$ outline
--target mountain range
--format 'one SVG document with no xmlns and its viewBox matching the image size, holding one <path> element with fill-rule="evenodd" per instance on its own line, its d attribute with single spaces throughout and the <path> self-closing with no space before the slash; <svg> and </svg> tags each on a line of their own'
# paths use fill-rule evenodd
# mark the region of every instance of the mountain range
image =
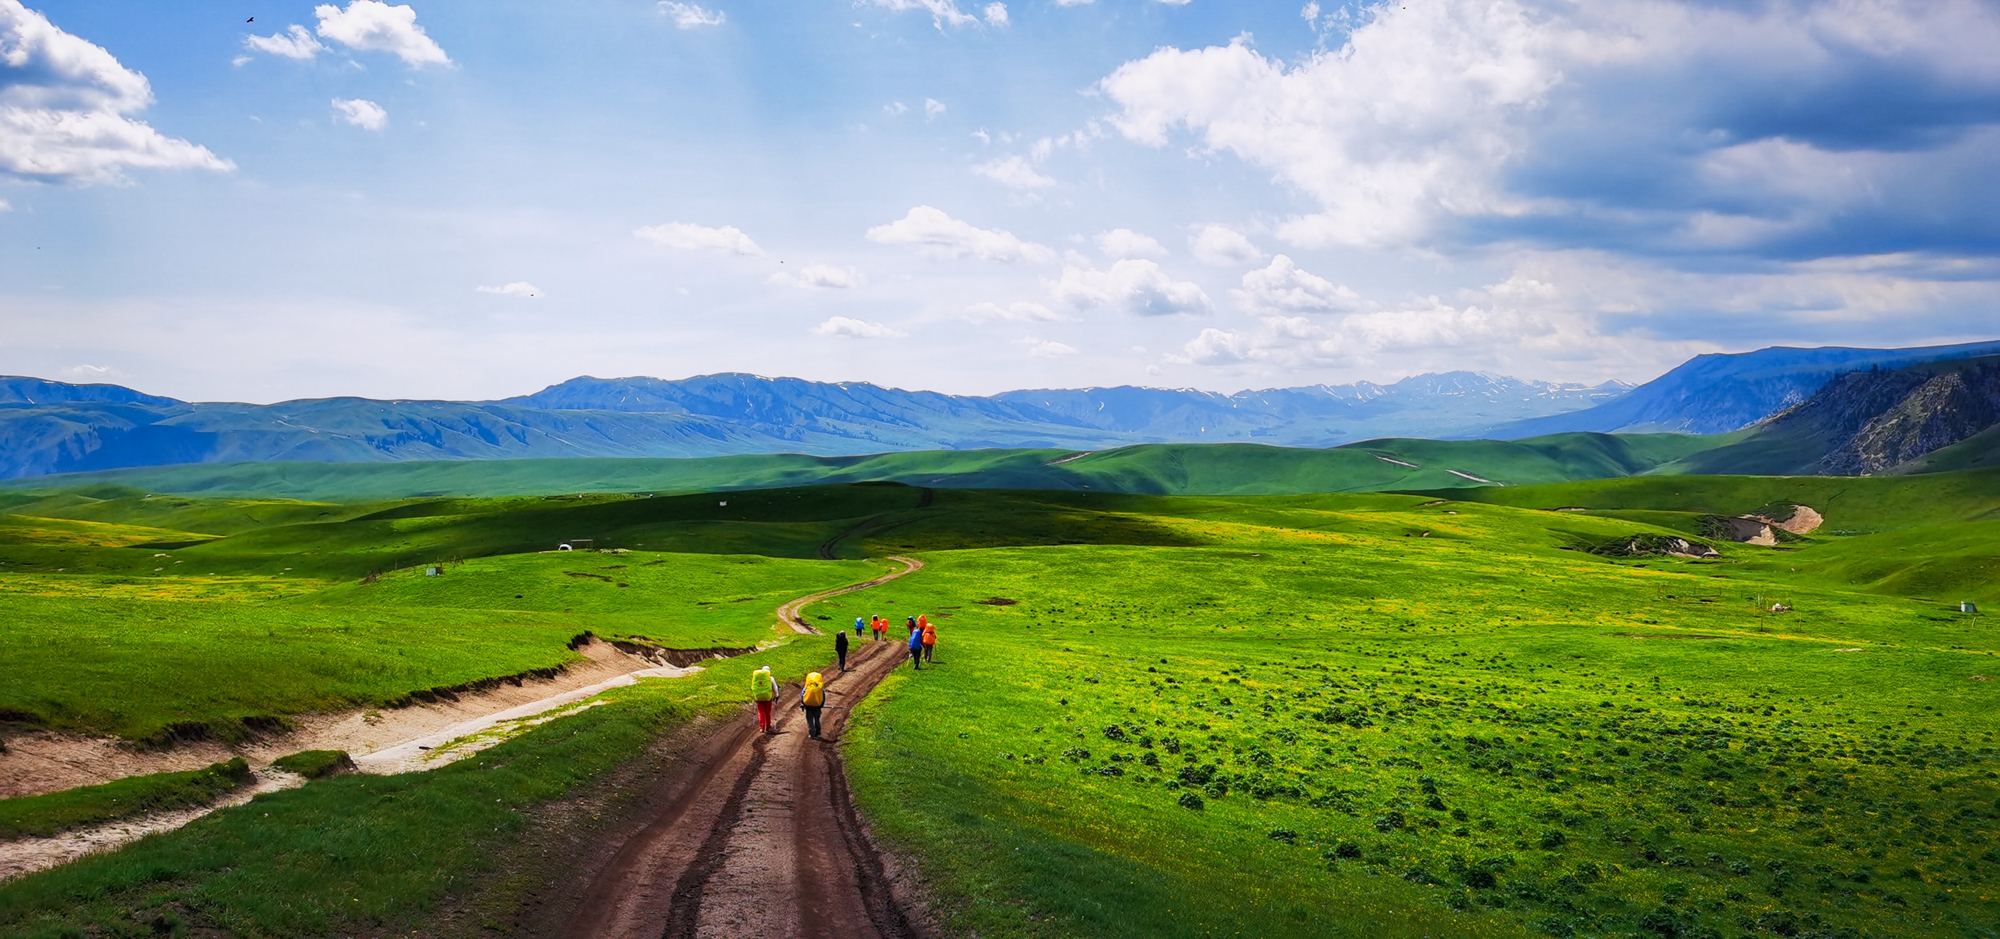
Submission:
<svg viewBox="0 0 2000 939">
<path fill-rule="evenodd" d="M 108 384 L 72 384 L 33 378 L 0 378 L 0 478 L 162 465 L 282 461 L 327 463 L 597 457 L 682 457 L 784 453 L 837 456 L 909 451 L 1020 448 L 1098 450 L 1135 444 L 1249 442 L 1290 447 L 1327 447 L 1376 438 L 1516 439 L 1570 431 L 1716 433 L 1740 430 L 1797 407 L 1843 376 L 2000 353 L 2000 341 L 1916 349 L 1772 348 L 1741 354 L 1700 356 L 1641 386 L 1561 384 L 1466 372 L 1420 375 L 1390 384 L 1325 385 L 1228 393 L 1133 387 L 1024 390 L 983 397 L 731 373 L 681 379 L 580 377 L 519 397 L 495 401 L 412 401 L 337 397 L 261 404 L 187 402 Z"/>
</svg>

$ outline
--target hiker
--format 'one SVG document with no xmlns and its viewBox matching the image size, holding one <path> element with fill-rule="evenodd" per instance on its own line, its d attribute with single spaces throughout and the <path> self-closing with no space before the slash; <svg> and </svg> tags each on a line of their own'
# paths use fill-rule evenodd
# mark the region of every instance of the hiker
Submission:
<svg viewBox="0 0 2000 939">
<path fill-rule="evenodd" d="M 874 620 L 875 641 L 886 641 L 887 621 L 878 615 Z"/>
<path fill-rule="evenodd" d="M 914 627 L 914 620 L 912 620 L 912 626 L 909 637 L 908 646 L 913 669 L 921 670 L 922 645 L 923 633 Z"/>
<path fill-rule="evenodd" d="M 752 697 L 756 704 L 757 716 L 760 732 L 772 733 L 772 706 L 779 689 L 769 665 L 757 669 L 750 677 Z"/>
<path fill-rule="evenodd" d="M 845 632 L 836 633 L 835 648 L 840 670 L 844 673 L 847 669 L 846 661 L 849 647 L 849 643 Z"/>
<path fill-rule="evenodd" d="M 821 736 L 821 711 L 825 701 L 824 682 L 821 673 L 813 672 L 806 676 L 801 698 L 801 706 L 805 713 L 809 737 L 818 740 Z"/>
<path fill-rule="evenodd" d="M 927 663 L 931 662 L 936 641 L 936 634 L 935 627 L 926 622 L 921 625 L 919 632 L 921 639 L 923 660 Z"/>
<path fill-rule="evenodd" d="M 913 631 L 919 629 L 920 627 L 915 616 L 907 616 L 906 628 Z"/>
<path fill-rule="evenodd" d="M 863 637 L 864 621 L 862 617 L 857 617 L 854 623 L 854 634 L 857 640 Z"/>
</svg>

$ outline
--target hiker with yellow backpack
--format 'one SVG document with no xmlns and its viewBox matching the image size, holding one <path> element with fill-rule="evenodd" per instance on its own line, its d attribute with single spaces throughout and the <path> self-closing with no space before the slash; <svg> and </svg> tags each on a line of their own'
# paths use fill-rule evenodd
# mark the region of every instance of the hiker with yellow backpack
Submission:
<svg viewBox="0 0 2000 939">
<path fill-rule="evenodd" d="M 805 713 L 809 737 L 813 739 L 821 739 L 821 711 L 825 703 L 825 690 L 823 676 L 818 672 L 810 672 L 805 678 L 801 699 L 801 707 Z"/>
<path fill-rule="evenodd" d="M 750 675 L 751 695 L 756 706 L 758 724 L 760 731 L 768 734 L 772 732 L 772 706 L 778 695 L 779 687 L 769 665 L 757 669 Z M 815 727 L 817 722 L 815 717 L 814 721 Z"/>
</svg>

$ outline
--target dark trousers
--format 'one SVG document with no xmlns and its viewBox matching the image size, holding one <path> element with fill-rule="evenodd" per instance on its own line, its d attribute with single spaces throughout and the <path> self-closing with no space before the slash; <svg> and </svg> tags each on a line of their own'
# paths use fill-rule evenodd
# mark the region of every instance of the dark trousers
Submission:
<svg viewBox="0 0 2000 939">
<path fill-rule="evenodd" d="M 809 736 L 818 739 L 821 735 L 821 714 L 822 706 L 802 705 L 806 720 Z"/>
<path fill-rule="evenodd" d="M 847 651 L 844 649 L 837 650 L 838 663 L 840 670 L 844 672 L 846 669 Z"/>
<path fill-rule="evenodd" d="M 921 656 L 920 647 L 911 647 L 909 651 L 913 668 L 921 670 Z"/>
<path fill-rule="evenodd" d="M 932 661 L 934 644 L 927 644 L 922 647 L 923 659 L 926 663 Z"/>
</svg>

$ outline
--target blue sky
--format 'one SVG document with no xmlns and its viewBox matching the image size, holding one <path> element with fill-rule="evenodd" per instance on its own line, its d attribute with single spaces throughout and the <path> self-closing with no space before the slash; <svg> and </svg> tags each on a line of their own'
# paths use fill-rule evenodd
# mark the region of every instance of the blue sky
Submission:
<svg viewBox="0 0 2000 939">
<path fill-rule="evenodd" d="M 0 2 L 0 372 L 123 383 L 177 397 L 266 401 L 301 396 L 499 397 L 581 374 L 678 376 L 728 370 L 963 392 L 1127 383 L 1239 390 L 1475 368 L 1554 381 L 1645 380 L 1692 354 L 1784 344 L 1899 345 L 1990 338 L 2000 332 L 2000 6 L 1991 3 L 1447 0 L 1382 5 L 912 0 L 647 2 Z"/>
</svg>

